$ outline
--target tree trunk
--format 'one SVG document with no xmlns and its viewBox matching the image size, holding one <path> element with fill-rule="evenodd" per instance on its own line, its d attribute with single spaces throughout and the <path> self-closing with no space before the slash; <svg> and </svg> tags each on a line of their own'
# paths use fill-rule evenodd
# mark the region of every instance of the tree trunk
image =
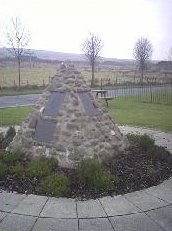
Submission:
<svg viewBox="0 0 172 231">
<path fill-rule="evenodd" d="M 94 62 L 91 63 L 92 71 L 92 75 L 91 84 L 91 88 L 95 87 L 94 86 L 94 75 L 95 69 Z"/>
<path fill-rule="evenodd" d="M 18 86 L 20 90 L 21 78 L 21 70 L 20 65 L 21 63 L 19 57 L 18 60 Z"/>
</svg>

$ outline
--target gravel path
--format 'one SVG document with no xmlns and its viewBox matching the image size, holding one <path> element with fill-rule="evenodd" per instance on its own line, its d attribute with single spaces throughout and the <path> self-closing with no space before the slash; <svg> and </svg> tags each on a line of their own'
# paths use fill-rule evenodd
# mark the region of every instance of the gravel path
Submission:
<svg viewBox="0 0 172 231">
<path fill-rule="evenodd" d="M 157 130 L 147 128 L 137 127 L 123 126 L 119 126 L 120 129 L 122 133 L 126 134 L 129 133 L 138 134 L 142 135 L 146 134 L 153 138 L 155 140 L 155 144 L 159 146 L 163 146 L 165 148 L 171 153 L 172 153 L 172 133 L 167 133 Z"/>
<path fill-rule="evenodd" d="M 146 134 L 153 138 L 155 140 L 155 144 L 159 146 L 163 146 L 165 148 L 171 153 L 172 153 L 172 133 L 166 133 L 159 130 L 157 130 L 146 128 L 138 127 L 122 126 L 118 126 L 122 133 L 125 134 L 130 133 L 143 135 Z M 7 131 L 8 127 L 0 127 L 0 133 L 5 133 Z M 18 131 L 20 127 L 21 126 L 15 126 L 16 131 Z"/>
</svg>

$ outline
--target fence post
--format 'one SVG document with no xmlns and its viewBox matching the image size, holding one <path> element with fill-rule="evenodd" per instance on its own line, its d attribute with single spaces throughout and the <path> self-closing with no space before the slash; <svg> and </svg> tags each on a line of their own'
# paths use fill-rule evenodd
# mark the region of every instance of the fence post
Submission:
<svg viewBox="0 0 172 231">
<path fill-rule="evenodd" d="M 151 104 L 153 99 L 152 90 L 152 85 L 150 83 L 150 88 L 151 100 Z"/>
<path fill-rule="evenodd" d="M 103 87 L 102 86 L 102 77 L 101 80 L 101 91 Z"/>
</svg>

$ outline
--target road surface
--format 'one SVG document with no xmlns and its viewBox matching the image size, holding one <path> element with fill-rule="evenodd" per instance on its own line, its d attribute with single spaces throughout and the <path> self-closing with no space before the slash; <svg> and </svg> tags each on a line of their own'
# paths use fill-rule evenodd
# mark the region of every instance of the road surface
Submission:
<svg viewBox="0 0 172 231">
<path fill-rule="evenodd" d="M 126 96 L 142 94 L 148 94 L 151 92 L 172 92 L 172 85 L 164 85 L 160 86 L 156 86 L 150 87 L 151 86 L 145 87 L 145 86 L 141 88 L 139 87 L 131 87 L 133 88 L 127 87 L 119 87 L 115 89 L 111 90 L 108 90 L 107 95 L 109 97 L 113 97 Z M 19 106 L 30 105 L 34 105 L 40 96 L 40 94 L 30 94 L 32 95 L 27 95 L 9 96 L 1 96 L 0 99 L 0 108 L 9 107 Z"/>
</svg>

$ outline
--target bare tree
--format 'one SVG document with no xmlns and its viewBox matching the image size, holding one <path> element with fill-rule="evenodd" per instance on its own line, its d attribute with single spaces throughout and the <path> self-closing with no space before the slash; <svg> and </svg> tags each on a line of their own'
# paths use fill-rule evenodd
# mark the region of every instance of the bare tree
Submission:
<svg viewBox="0 0 172 231">
<path fill-rule="evenodd" d="M 142 37 L 138 39 L 135 45 L 133 52 L 133 54 L 137 62 L 138 62 L 139 68 L 141 72 L 141 77 L 140 82 L 143 83 L 143 77 L 144 71 L 146 68 L 147 67 L 147 63 L 151 58 L 153 51 L 152 45 L 150 41 L 146 38 Z"/>
<path fill-rule="evenodd" d="M 82 50 L 87 58 L 91 66 L 92 72 L 91 87 L 95 86 L 94 85 L 94 81 L 95 67 L 97 61 L 99 57 L 99 54 L 103 46 L 103 42 L 102 41 L 99 37 L 94 34 L 90 34 L 88 38 L 86 40 L 82 45 Z"/>
<path fill-rule="evenodd" d="M 18 69 L 18 85 L 20 89 L 21 77 L 21 63 L 22 57 L 25 53 L 26 51 L 26 47 L 28 44 L 30 38 L 29 33 L 22 24 L 20 18 L 16 17 L 17 18 L 11 19 L 11 26 L 7 30 L 6 36 L 8 48 L 6 49 L 17 59 Z"/>
</svg>

